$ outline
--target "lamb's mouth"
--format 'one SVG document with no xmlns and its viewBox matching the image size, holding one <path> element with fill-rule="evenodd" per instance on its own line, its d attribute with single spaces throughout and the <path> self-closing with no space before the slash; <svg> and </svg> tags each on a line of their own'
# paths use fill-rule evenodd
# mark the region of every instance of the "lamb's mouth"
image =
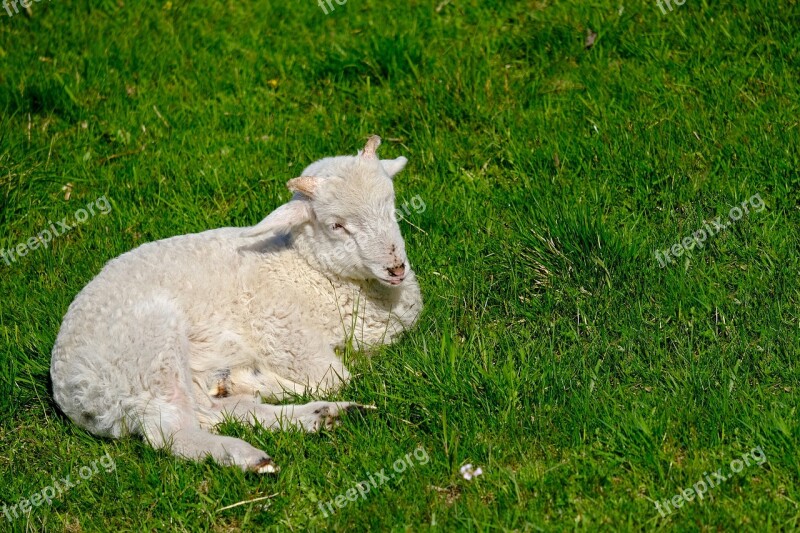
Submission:
<svg viewBox="0 0 800 533">
<path fill-rule="evenodd" d="M 397 286 L 401 284 L 404 280 L 405 276 L 401 277 L 393 278 L 379 278 L 381 281 L 389 285 L 393 286 Z"/>
</svg>

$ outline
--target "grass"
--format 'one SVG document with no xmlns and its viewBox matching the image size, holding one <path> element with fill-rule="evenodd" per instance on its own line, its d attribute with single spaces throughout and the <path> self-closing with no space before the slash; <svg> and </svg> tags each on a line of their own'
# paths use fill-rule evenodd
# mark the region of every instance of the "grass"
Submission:
<svg viewBox="0 0 800 533">
<path fill-rule="evenodd" d="M 1 528 L 15 531 L 508 530 L 774 530 L 800 528 L 800 365 L 800 152 L 800 4 L 795 0 L 688 0 L 664 16 L 654 2 L 504 1 L 387 2 L 350 0 L 327 15 L 313 2 L 136 2 L 52 0 L 0 22 L 0 249 L 13 248 L 104 195 L 112 206 L 8 266 L 0 259 L 0 504 L 13 505 L 109 453 L 116 464 Z M 108 260 L 147 241 L 223 226 L 253 224 L 290 196 L 283 185 L 312 160 L 354 151 L 374 133 L 384 136 L 383 157 L 409 156 L 410 164 L 396 185 L 400 203 L 419 195 L 427 209 L 412 212 L 402 231 L 427 304 L 417 329 L 373 356 L 350 354 L 355 378 L 338 397 L 379 406 L 375 415 L 351 417 L 337 430 L 320 434 L 273 433 L 226 423 L 220 431 L 244 438 L 272 454 L 284 470 L 276 477 L 260 477 L 213 465 L 180 462 L 135 440 L 104 441 L 79 430 L 58 412 L 49 393 L 49 355 L 63 315 L 74 296 Z M 767 459 L 664 517 L 654 507 L 760 445 Z M 758 193 L 765 204 L 663 269 L 654 256 Z M 319 507 L 410 453 L 412 467 L 327 517 Z M 469 482 L 458 472 L 468 462 L 485 472 Z M 270 499 L 222 509 L 238 502 L 272 494 Z M 594 47 L 584 48 L 588 30 L 598 33 Z M 412 455 L 421 446 L 429 460 L 423 464 Z"/>
</svg>

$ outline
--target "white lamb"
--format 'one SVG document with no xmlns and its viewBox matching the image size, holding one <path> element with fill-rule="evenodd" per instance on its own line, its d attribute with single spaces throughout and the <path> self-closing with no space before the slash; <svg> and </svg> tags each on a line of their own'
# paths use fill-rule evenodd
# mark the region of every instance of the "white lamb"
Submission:
<svg viewBox="0 0 800 533">
<path fill-rule="evenodd" d="M 109 262 L 69 306 L 53 350 L 51 373 L 55 400 L 66 415 L 94 435 L 116 438 L 129 434 L 140 435 L 155 447 L 170 449 L 174 455 L 196 460 L 209 456 L 219 463 L 261 473 L 278 471 L 268 454 L 239 439 L 214 434 L 209 431 L 227 416 L 275 429 L 287 424 L 309 431 L 334 426 L 342 412 L 363 406 L 348 402 L 314 402 L 303 405 L 266 405 L 260 399 L 281 400 L 289 393 L 330 393 L 340 387 L 350 376 L 335 350 L 355 341 L 364 346 L 388 343 L 415 323 L 422 308 L 420 289 L 409 264 L 394 209 L 393 177 L 405 167 L 407 159 L 381 160 L 375 155 L 381 139 L 373 135 L 359 155 L 326 158 L 309 165 L 301 176 L 287 182 L 294 197 L 252 228 L 221 228 L 145 244 Z"/>
</svg>

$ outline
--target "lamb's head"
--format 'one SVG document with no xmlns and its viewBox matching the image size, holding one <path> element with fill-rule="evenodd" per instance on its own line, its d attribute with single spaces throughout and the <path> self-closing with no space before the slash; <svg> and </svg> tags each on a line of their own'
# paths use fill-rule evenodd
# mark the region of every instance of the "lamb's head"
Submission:
<svg viewBox="0 0 800 533">
<path fill-rule="evenodd" d="M 296 247 L 315 266 L 333 275 L 353 279 L 376 279 L 385 285 L 396 286 L 401 284 L 410 270 L 404 244 L 396 217 L 393 179 L 406 165 L 407 159 L 402 157 L 392 160 L 380 160 L 376 152 L 381 139 L 373 135 L 357 156 L 341 156 L 322 159 L 308 166 L 299 177 L 289 181 L 286 186 L 295 193 L 291 201 L 278 208 L 259 224 L 245 231 L 244 236 L 251 237 L 267 234 L 291 234 Z"/>
</svg>

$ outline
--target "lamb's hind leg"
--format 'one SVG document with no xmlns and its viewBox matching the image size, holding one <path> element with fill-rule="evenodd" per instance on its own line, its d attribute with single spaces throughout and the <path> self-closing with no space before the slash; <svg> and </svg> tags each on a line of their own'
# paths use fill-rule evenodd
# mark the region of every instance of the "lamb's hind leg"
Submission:
<svg viewBox="0 0 800 533">
<path fill-rule="evenodd" d="M 277 473 L 280 469 L 266 453 L 254 447 L 241 439 L 214 434 L 199 428 L 182 429 L 172 434 L 168 442 L 170 451 L 178 457 L 194 460 L 201 460 L 210 455 L 217 463 L 227 466 L 236 466 L 246 471 L 252 471 L 258 473 Z"/>
<path fill-rule="evenodd" d="M 209 456 L 222 465 L 235 466 L 260 473 L 269 473 L 278 471 L 268 454 L 239 439 L 213 434 L 200 427 L 197 402 L 192 398 L 189 361 L 189 345 L 186 327 L 179 309 L 167 300 L 154 300 L 135 308 L 132 312 L 141 332 L 148 332 L 138 337 L 129 347 L 134 347 L 137 354 L 131 354 L 140 364 L 138 368 L 141 391 L 126 411 L 137 432 L 141 434 L 153 447 L 169 449 L 176 456 L 199 461 Z"/>
<path fill-rule="evenodd" d="M 234 466 L 259 473 L 273 473 L 279 470 L 267 453 L 238 438 L 218 435 L 200 427 L 200 420 L 197 415 L 185 406 L 178 405 L 174 400 L 166 404 L 159 401 L 152 402 L 152 409 L 148 409 L 143 426 L 145 439 L 156 449 L 166 449 L 176 456 L 187 459 L 200 461 L 209 456 L 216 462 L 225 466 Z"/>
</svg>

